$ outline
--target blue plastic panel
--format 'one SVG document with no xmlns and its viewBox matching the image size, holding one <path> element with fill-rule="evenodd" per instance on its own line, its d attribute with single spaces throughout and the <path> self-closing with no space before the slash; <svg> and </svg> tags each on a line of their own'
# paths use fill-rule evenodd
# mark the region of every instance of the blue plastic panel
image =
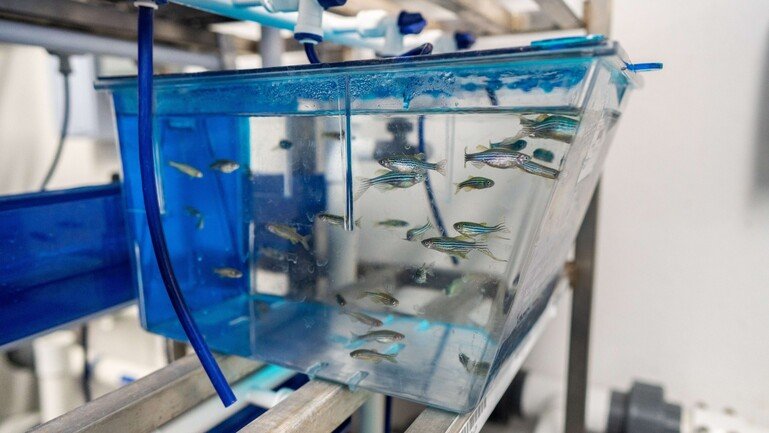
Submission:
<svg viewBox="0 0 769 433">
<path fill-rule="evenodd" d="M 120 190 L 118 184 L 69 190 L 0 197 L 0 346 L 31 336 L 132 300 L 135 296 L 131 283 L 131 277 Z"/>
</svg>

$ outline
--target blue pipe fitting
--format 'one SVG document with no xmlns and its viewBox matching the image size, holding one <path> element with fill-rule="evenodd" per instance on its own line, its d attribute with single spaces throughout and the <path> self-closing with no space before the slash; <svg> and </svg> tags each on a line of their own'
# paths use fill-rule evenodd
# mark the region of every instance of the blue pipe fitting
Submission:
<svg viewBox="0 0 769 433">
<path fill-rule="evenodd" d="M 397 20 L 397 24 L 402 35 L 411 34 L 419 34 L 427 26 L 427 22 L 421 13 L 415 12 L 416 13 L 401 11 L 398 16 Z"/>
<path fill-rule="evenodd" d="M 318 2 L 321 6 L 324 9 L 328 9 L 334 7 L 342 6 L 346 4 L 347 0 L 318 0 Z"/>
<path fill-rule="evenodd" d="M 476 38 L 474 34 L 470 32 L 454 32 L 454 39 L 457 49 L 460 50 L 470 49 L 476 42 Z"/>
</svg>

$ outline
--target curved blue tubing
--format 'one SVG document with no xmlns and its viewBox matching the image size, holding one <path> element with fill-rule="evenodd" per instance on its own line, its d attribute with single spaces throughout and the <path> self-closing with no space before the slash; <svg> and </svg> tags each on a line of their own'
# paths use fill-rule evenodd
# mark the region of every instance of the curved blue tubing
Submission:
<svg viewBox="0 0 769 433">
<path fill-rule="evenodd" d="M 317 55 L 317 53 L 315 49 L 315 44 L 305 42 L 304 44 L 303 42 L 304 49 L 310 63 L 314 64 L 318 64 L 321 63 Z"/>
<path fill-rule="evenodd" d="M 430 180 L 429 173 L 425 179 L 424 184 L 433 217 L 442 236 L 447 236 L 448 234 L 440 214 L 433 192 Z M 424 115 L 420 115 L 418 118 L 418 126 L 417 130 L 418 138 L 418 152 L 426 155 L 426 148 L 424 136 Z M 451 260 L 454 265 L 458 265 L 459 262 L 457 257 L 451 256 Z"/>
<path fill-rule="evenodd" d="M 138 25 L 138 80 L 139 102 L 138 118 L 139 152 L 143 197 L 150 234 L 160 273 L 175 312 L 192 346 L 211 382 L 225 407 L 234 403 L 236 398 L 193 319 L 187 306 L 175 275 L 166 243 L 160 215 L 153 148 L 152 113 L 153 91 L 152 87 L 153 77 L 153 8 L 141 6 L 139 10 Z"/>
</svg>

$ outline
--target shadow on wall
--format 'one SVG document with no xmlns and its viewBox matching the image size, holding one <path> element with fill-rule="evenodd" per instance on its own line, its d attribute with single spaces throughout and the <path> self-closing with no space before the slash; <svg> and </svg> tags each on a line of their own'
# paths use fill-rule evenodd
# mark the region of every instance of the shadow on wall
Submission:
<svg viewBox="0 0 769 433">
<path fill-rule="evenodd" d="M 754 173 L 753 198 L 762 203 L 769 203 L 769 91 L 769 30 L 767 33 L 767 42 L 765 46 L 765 53 L 764 64 L 761 76 L 762 78 L 762 87 L 760 91 L 759 107 L 757 107 L 756 135 L 755 142 Z"/>
</svg>

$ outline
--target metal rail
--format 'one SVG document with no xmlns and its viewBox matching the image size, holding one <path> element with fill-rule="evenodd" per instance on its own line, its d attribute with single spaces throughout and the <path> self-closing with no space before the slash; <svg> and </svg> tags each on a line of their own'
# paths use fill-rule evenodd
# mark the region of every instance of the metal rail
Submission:
<svg viewBox="0 0 769 433">
<path fill-rule="evenodd" d="M 36 433 L 113 432 L 130 433 L 141 433 L 150 432 L 214 395 L 214 391 L 206 375 L 195 356 L 187 356 L 145 377 L 71 411 L 32 430 Z M 218 356 L 217 360 L 228 380 L 232 382 L 239 380 L 257 369 L 263 364 L 254 361 L 236 357 Z"/>
</svg>

